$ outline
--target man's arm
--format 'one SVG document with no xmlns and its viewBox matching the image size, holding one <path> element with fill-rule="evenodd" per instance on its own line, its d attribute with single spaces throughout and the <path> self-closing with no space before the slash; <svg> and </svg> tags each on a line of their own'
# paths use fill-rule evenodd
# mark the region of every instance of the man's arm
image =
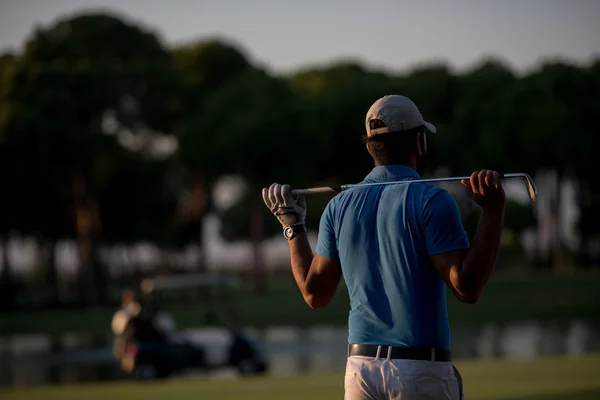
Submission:
<svg viewBox="0 0 600 400">
<path fill-rule="evenodd" d="M 475 236 L 469 250 L 459 250 L 432 256 L 430 258 L 433 265 L 448 286 L 459 300 L 466 303 L 473 304 L 478 300 L 494 269 L 499 247 L 503 221 L 503 213 L 487 211 L 482 211 Z"/>
<path fill-rule="evenodd" d="M 319 255 L 313 255 L 306 233 L 301 233 L 289 241 L 289 247 L 292 271 L 295 280 L 306 302 L 311 308 L 316 309 L 324 307 L 330 303 L 333 298 L 342 275 L 339 259 L 323 257 Z"/>
<path fill-rule="evenodd" d="M 446 284 L 453 292 L 458 299 L 466 303 L 473 304 L 478 300 L 494 269 L 500 245 L 504 218 L 505 198 L 504 191 L 501 185 L 499 176 L 496 172 L 483 170 L 472 175 L 469 181 L 463 182 L 471 191 L 472 198 L 482 209 L 476 233 L 469 250 L 456 250 L 430 256 L 431 262 Z"/>
<path fill-rule="evenodd" d="M 335 252 L 336 257 L 327 258 L 318 254 L 314 256 L 305 232 L 301 232 L 294 237 L 288 240 L 292 270 L 294 278 L 307 304 L 312 308 L 321 308 L 329 304 L 335 294 L 336 289 L 342 275 L 340 263 Z M 289 185 L 282 185 L 275 183 L 268 188 L 263 188 L 263 198 L 266 205 L 278 219 L 284 228 L 296 225 L 304 225 L 306 213 L 306 200 L 301 196 L 295 199 L 291 196 Z M 327 230 L 328 245 L 334 246 L 331 231 Z M 328 255 L 334 254 L 331 248 L 328 253 L 320 253 Z M 325 229 L 319 231 L 324 234 Z M 322 218 L 321 224 L 325 223 Z"/>
</svg>

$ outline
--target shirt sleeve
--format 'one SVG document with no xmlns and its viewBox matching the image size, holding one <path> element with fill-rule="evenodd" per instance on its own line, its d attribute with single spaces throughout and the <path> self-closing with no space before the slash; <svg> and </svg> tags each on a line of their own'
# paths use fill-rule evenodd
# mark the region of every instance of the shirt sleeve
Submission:
<svg viewBox="0 0 600 400">
<path fill-rule="evenodd" d="M 423 216 L 425 239 L 427 250 L 429 255 L 434 255 L 461 249 L 468 249 L 470 246 L 468 238 L 461 221 L 460 212 L 455 200 L 447 190 L 438 190 L 424 204 Z"/>
<path fill-rule="evenodd" d="M 323 257 L 335 259 L 339 259 L 339 253 L 337 247 L 337 242 L 335 234 L 334 215 L 332 202 L 329 202 L 321 216 L 319 228 L 317 244 L 315 253 Z"/>
</svg>

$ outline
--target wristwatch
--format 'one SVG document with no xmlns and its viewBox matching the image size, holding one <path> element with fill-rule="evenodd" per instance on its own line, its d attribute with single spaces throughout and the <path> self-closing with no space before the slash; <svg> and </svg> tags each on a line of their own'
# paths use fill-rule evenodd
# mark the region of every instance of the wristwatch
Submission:
<svg viewBox="0 0 600 400">
<path fill-rule="evenodd" d="M 298 224 L 296 225 L 290 225 L 286 226 L 283 230 L 283 234 L 286 239 L 290 240 L 297 236 L 297 234 L 303 232 L 307 232 L 306 226 L 303 224 Z"/>
</svg>

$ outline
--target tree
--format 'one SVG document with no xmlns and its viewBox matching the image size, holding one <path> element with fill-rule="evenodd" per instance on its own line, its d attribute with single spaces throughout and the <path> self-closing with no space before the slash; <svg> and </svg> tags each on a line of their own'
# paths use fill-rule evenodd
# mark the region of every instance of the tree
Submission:
<svg viewBox="0 0 600 400">
<path fill-rule="evenodd" d="M 237 76 L 253 69 L 245 54 L 235 46 L 220 40 L 209 40 L 175 48 L 172 52 L 180 80 L 178 90 L 183 108 L 179 133 L 179 150 L 177 154 L 177 161 L 180 167 L 179 172 L 183 190 L 181 206 L 178 211 L 178 236 L 177 243 L 182 244 L 197 241 L 203 249 L 202 225 L 205 217 L 213 208 L 211 202 L 214 184 L 227 168 L 226 155 L 215 150 L 211 145 L 217 132 L 204 129 L 204 120 L 211 117 L 207 113 L 206 106 L 212 96 Z M 205 269 L 205 262 L 201 260 L 199 268 Z"/>
<path fill-rule="evenodd" d="M 208 100 L 202 131 L 206 134 L 205 145 L 223 158 L 222 173 L 240 174 L 247 182 L 249 190 L 243 203 L 250 216 L 250 236 L 254 251 L 253 264 L 257 279 L 257 288 L 263 291 L 265 282 L 263 278 L 263 260 L 261 247 L 264 231 L 265 208 L 261 193 L 262 188 L 276 181 L 294 182 L 295 178 L 304 175 L 309 175 L 316 170 L 317 165 L 313 164 L 314 155 L 322 154 L 322 136 L 319 130 L 310 130 L 314 125 L 303 111 L 302 106 L 284 80 L 273 78 L 262 71 L 247 71 L 226 84 Z"/>
<path fill-rule="evenodd" d="M 20 153 L 37 178 L 28 182 L 37 195 L 30 198 L 53 207 L 44 214 L 71 221 L 71 233 L 76 237 L 80 254 L 83 289 L 90 305 L 107 302 L 105 271 L 101 267 L 96 245 L 101 239 L 102 218 L 99 196 L 117 170 L 111 160 L 120 143 L 141 144 L 134 149 L 142 152 L 155 135 L 174 129 L 172 121 L 178 106 L 171 89 L 174 76 L 170 57 L 161 46 L 154 34 L 108 14 L 85 14 L 60 20 L 49 27 L 37 29 L 19 58 L 3 104 L 2 131 L 9 135 L 9 140 L 19 144 Z M 53 241 L 63 234 L 51 224 L 35 227 Z"/>
<path fill-rule="evenodd" d="M 16 57 L 12 54 L 0 54 L 0 181 L 3 187 L 0 198 L 0 208 L 3 216 L 0 220 L 0 245 L 2 249 L 2 270 L 0 274 L 0 311 L 12 311 L 16 306 L 17 282 L 13 274 L 13 268 L 10 262 L 9 251 L 9 242 L 11 231 L 16 225 L 16 221 L 22 209 L 18 201 L 19 189 L 18 182 L 15 178 L 15 165 L 19 160 L 14 148 L 7 140 L 9 134 L 4 121 L 10 117 L 6 108 L 2 106 L 7 100 L 7 89 L 15 71 Z"/>
<path fill-rule="evenodd" d="M 521 163 L 526 164 L 528 170 L 552 171 L 556 173 L 556 185 L 548 185 L 544 201 L 548 201 L 549 213 L 545 216 L 548 229 L 554 232 L 549 248 L 549 254 L 540 254 L 539 263 L 549 265 L 557 272 L 564 270 L 564 256 L 565 248 L 562 240 L 559 213 L 562 207 L 560 189 L 565 178 L 576 170 L 583 172 L 579 167 L 586 164 L 591 166 L 589 149 L 592 148 L 594 133 L 592 127 L 583 115 L 582 110 L 591 111 L 588 107 L 589 99 L 595 96 L 590 90 L 590 82 L 585 73 L 577 67 L 561 63 L 547 63 L 541 68 L 520 81 L 512 100 L 519 107 L 513 115 L 521 122 L 514 129 L 526 157 L 521 158 Z"/>
<path fill-rule="evenodd" d="M 436 140 L 444 151 L 444 164 L 453 166 L 452 172 L 463 175 L 484 167 L 504 172 L 511 168 L 509 165 L 520 159 L 519 147 L 514 144 L 515 128 L 511 118 L 506 115 L 512 107 L 508 94 L 516 81 L 516 76 L 500 61 L 490 58 L 458 78 L 452 97 L 446 99 L 447 106 L 451 111 L 449 131 L 440 133 Z"/>
<path fill-rule="evenodd" d="M 557 140 L 561 142 L 567 140 L 572 143 L 575 153 L 571 155 L 572 167 L 579 184 L 578 190 L 579 194 L 578 198 L 581 208 L 581 212 L 578 224 L 580 235 L 580 249 L 579 262 L 583 266 L 599 265 L 598 257 L 594 255 L 594 240 L 600 237 L 600 228 L 597 223 L 600 209 L 600 177 L 597 173 L 597 161 L 595 157 L 595 149 L 600 148 L 600 140 L 597 128 L 600 124 L 600 58 L 598 58 L 587 68 L 583 68 L 579 70 L 581 81 L 577 88 L 576 98 L 571 100 L 571 112 L 577 113 L 575 125 L 571 127 L 567 137 L 563 136 Z"/>
<path fill-rule="evenodd" d="M 290 83 L 293 89 L 300 97 L 313 104 L 314 113 L 319 116 L 312 123 L 317 124 L 325 137 L 323 141 L 326 150 L 313 160 L 320 166 L 320 179 L 324 183 L 333 184 L 343 182 L 359 182 L 373 166 L 372 161 L 361 139 L 366 134 L 364 122 L 366 113 L 373 102 L 379 98 L 394 91 L 391 79 L 384 73 L 368 71 L 360 65 L 353 63 L 339 63 L 326 68 L 301 72 L 290 78 Z"/>
</svg>

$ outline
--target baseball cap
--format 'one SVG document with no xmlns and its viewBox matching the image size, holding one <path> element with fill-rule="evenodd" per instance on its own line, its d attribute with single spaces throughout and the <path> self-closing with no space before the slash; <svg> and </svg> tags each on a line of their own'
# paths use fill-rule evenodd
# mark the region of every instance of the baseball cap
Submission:
<svg viewBox="0 0 600 400">
<path fill-rule="evenodd" d="M 424 120 L 418 108 L 413 101 L 407 97 L 400 95 L 387 95 L 374 102 L 368 111 L 366 117 L 366 122 L 367 137 L 388 132 L 399 132 L 409 130 L 424 125 L 426 129 L 432 133 L 436 133 L 436 127 L 432 124 Z M 381 120 L 387 126 L 370 129 L 370 122 L 377 119 Z"/>
</svg>

